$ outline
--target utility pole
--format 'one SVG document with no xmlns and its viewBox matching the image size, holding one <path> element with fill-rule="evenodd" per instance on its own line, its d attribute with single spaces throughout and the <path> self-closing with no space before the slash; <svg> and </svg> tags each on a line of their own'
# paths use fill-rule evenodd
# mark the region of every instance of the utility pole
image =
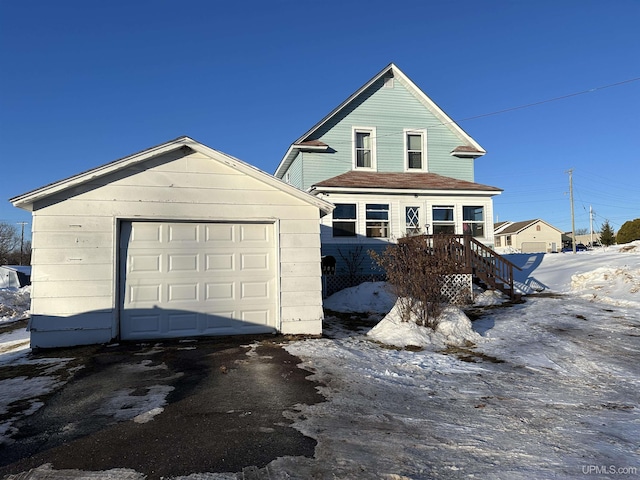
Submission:
<svg viewBox="0 0 640 480">
<path fill-rule="evenodd" d="M 576 251 L 575 230 L 574 202 L 573 197 L 573 188 L 572 177 L 573 169 L 569 169 L 567 172 L 569 175 L 569 188 L 571 208 L 572 240 L 572 251 L 575 255 Z"/>
<path fill-rule="evenodd" d="M 590 207 L 590 232 L 591 237 L 590 239 L 591 247 L 592 249 L 594 245 L 593 232 L 593 220 L 594 214 L 591 204 Z"/>
<path fill-rule="evenodd" d="M 21 225 L 21 241 L 20 258 L 19 263 L 22 267 L 23 263 L 24 245 L 24 228 L 27 223 L 28 222 L 18 222 L 19 225 Z"/>
</svg>

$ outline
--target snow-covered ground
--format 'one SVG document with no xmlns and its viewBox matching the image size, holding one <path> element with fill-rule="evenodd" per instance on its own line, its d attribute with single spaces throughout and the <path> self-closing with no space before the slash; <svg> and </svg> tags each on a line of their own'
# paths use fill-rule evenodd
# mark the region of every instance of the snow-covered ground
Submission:
<svg viewBox="0 0 640 480">
<path fill-rule="evenodd" d="M 639 478 L 640 468 L 640 241 L 630 245 L 574 254 L 514 255 L 509 258 L 524 270 L 518 274 L 518 287 L 528 295 L 524 304 L 510 305 L 491 292 L 476 297 L 481 316 L 473 322 L 459 310 L 448 310 L 442 332 L 422 331 L 389 315 L 396 299 L 378 282 L 343 291 L 326 300 L 325 307 L 337 313 L 327 318 L 324 338 L 288 342 L 284 348 L 303 359 L 303 367 L 313 372 L 312 379 L 320 381 L 327 401 L 291 412 L 294 427 L 318 441 L 315 458 L 283 457 L 268 464 L 269 478 L 380 478 L 387 479 L 452 478 L 535 479 L 558 478 Z M 3 362 L 29 361 L 28 347 L 11 354 L 10 337 L 0 338 L 0 367 Z M 32 399 L 36 409 L 38 392 L 53 387 L 41 379 L 40 383 L 12 395 Z M 239 478 L 243 475 L 197 474 L 185 478 L 193 480 Z M 6 393 L 15 386 L 0 380 L 0 414 L 7 405 Z M 103 472 L 102 478 L 117 478 L 113 472 Z M 398 343 L 422 346 L 409 348 L 397 347 Z M 398 341 L 410 334 L 415 342 Z"/>
</svg>

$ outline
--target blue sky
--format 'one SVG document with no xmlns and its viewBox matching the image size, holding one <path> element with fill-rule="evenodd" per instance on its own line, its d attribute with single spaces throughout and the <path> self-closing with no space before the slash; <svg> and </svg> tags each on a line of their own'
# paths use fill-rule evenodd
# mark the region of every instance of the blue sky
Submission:
<svg viewBox="0 0 640 480">
<path fill-rule="evenodd" d="M 571 229 L 568 170 L 572 168 L 576 228 L 589 228 L 589 207 L 593 205 L 596 229 L 608 218 L 615 229 L 640 215 L 640 160 L 637 149 L 640 138 L 640 9 L 639 0 L 435 1 L 408 2 L 332 0 L 215 1 L 197 0 L 168 1 L 0 0 L 0 176 L 2 183 L 0 222 L 30 222 L 30 214 L 10 205 L 9 198 L 183 135 L 273 173 L 290 144 L 389 63 L 394 62 L 435 102 L 489 152 L 476 162 L 476 181 L 505 189 L 494 201 L 495 221 L 541 218 L 565 231 Z"/>
</svg>

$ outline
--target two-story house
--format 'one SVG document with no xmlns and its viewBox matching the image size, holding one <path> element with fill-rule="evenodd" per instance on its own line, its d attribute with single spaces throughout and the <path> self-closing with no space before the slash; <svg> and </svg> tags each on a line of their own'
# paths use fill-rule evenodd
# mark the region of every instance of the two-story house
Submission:
<svg viewBox="0 0 640 480">
<path fill-rule="evenodd" d="M 407 235 L 449 233 L 455 234 L 470 233 L 487 246 L 493 246 L 492 197 L 502 192 L 500 188 L 474 183 L 474 161 L 487 152 L 449 117 L 394 64 L 390 64 L 377 74 L 292 144 L 277 168 L 275 176 L 294 186 L 333 203 L 336 207 L 332 215 L 321 219 L 321 235 L 322 255 L 336 258 L 336 273 L 345 275 L 354 261 L 353 251 L 367 258 L 357 260 L 358 275 L 369 278 L 377 272 L 367 254 L 368 250 L 382 251 L 387 244 Z"/>
</svg>

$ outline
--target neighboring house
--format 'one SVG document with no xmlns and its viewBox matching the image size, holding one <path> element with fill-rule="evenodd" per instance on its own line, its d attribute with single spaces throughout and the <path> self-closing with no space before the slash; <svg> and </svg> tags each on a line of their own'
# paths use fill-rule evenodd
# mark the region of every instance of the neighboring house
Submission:
<svg viewBox="0 0 640 480">
<path fill-rule="evenodd" d="M 332 204 L 291 186 L 243 162 L 186 137 L 182 137 L 10 199 L 15 206 L 33 211 L 33 283 L 30 326 L 32 347 L 51 347 L 108 342 L 113 339 L 123 340 L 271 332 L 298 334 L 321 334 L 323 319 L 319 219 L 333 210 Z"/>
<path fill-rule="evenodd" d="M 500 188 L 474 183 L 474 161 L 485 154 L 485 150 L 450 118 L 395 65 L 391 63 L 376 75 L 291 145 L 276 170 L 275 176 L 300 189 L 332 202 L 336 207 L 332 215 L 321 219 L 322 254 L 337 259 L 336 273 L 345 276 L 353 275 L 355 266 L 361 279 L 380 273 L 368 258 L 367 251 L 373 249 L 380 251 L 387 245 L 406 235 L 449 233 L 469 233 L 488 246 L 493 246 L 493 208 L 492 197 L 501 193 Z"/>
<path fill-rule="evenodd" d="M 30 275 L 31 277 L 31 267 L 29 266 L 3 265 L 5 266 L 0 266 L 0 288 L 20 288 L 31 284 Z"/>
<path fill-rule="evenodd" d="M 562 231 L 540 219 L 536 219 L 518 222 L 499 222 L 494 225 L 495 246 L 496 250 L 505 252 L 534 253 L 548 253 L 557 252 L 562 249 Z"/>
</svg>

